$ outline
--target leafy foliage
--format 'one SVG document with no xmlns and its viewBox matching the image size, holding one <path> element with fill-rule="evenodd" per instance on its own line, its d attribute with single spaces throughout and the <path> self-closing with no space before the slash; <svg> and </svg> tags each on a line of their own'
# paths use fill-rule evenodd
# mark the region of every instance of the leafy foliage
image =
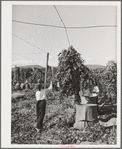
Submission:
<svg viewBox="0 0 122 149">
<path fill-rule="evenodd" d="M 12 102 L 12 109 L 11 114 L 12 112 L 11 133 L 11 143 L 14 144 L 59 144 L 57 145 L 66 144 L 81 144 L 86 142 L 87 146 L 90 143 L 94 143 L 98 142 L 99 146 L 101 144 L 116 144 L 117 142 L 117 131 L 116 127 L 106 128 L 102 126 L 101 127 L 98 123 L 93 127 L 87 127 L 83 130 L 77 130 L 72 127 L 75 121 L 75 116 L 74 109 L 72 106 L 71 101 L 71 97 L 63 99 L 61 105 L 59 100 L 57 100 L 60 95 L 56 91 L 55 98 L 50 100 L 48 98 L 46 109 L 46 114 L 44 120 L 44 128 L 41 134 L 37 134 L 35 129 L 36 123 L 36 102 L 34 94 L 35 90 L 30 91 L 32 92 L 26 92 L 26 99 L 15 102 Z"/>
<path fill-rule="evenodd" d="M 117 102 L 117 64 L 113 61 L 109 61 L 105 68 L 103 69 L 98 69 L 93 71 L 93 76 L 96 78 L 98 86 L 99 86 L 100 90 L 100 95 L 98 96 L 103 96 L 105 100 L 104 101 L 104 102 L 114 104 Z"/>
<path fill-rule="evenodd" d="M 12 71 L 12 81 L 16 81 L 15 80 L 18 82 L 24 83 L 27 79 L 28 81 L 28 82 L 32 84 L 36 84 L 38 80 L 39 79 L 40 79 L 43 86 L 44 86 L 45 74 L 45 68 L 40 68 L 42 69 L 37 68 L 33 68 L 33 69 L 29 67 L 30 68 L 26 68 L 18 67 L 16 66 L 14 71 Z M 50 82 L 51 78 L 52 80 L 52 75 L 51 68 L 52 67 L 48 66 L 47 79 L 47 87 L 49 86 Z"/>
<path fill-rule="evenodd" d="M 60 86 L 60 87 L 62 94 L 66 94 L 67 96 L 75 94 L 73 95 L 75 95 L 77 100 L 79 99 L 78 92 L 79 94 L 80 88 L 80 82 L 81 76 L 84 72 L 85 68 L 84 70 L 85 67 L 83 63 L 84 63 L 84 61 L 81 57 L 79 53 L 71 46 L 67 49 L 69 50 L 62 50 L 62 51 L 58 56 L 59 64 L 58 62 L 57 75 L 57 79 L 59 80 Z"/>
<path fill-rule="evenodd" d="M 15 79 L 18 83 L 19 82 L 20 72 L 20 71 L 19 67 L 15 66 L 14 77 L 14 81 Z"/>
<path fill-rule="evenodd" d="M 92 70 L 93 69 L 89 70 L 85 70 L 86 74 L 81 76 L 80 86 L 80 90 L 85 89 L 89 89 L 91 92 L 93 89 L 93 82 L 95 81 L 97 85 L 98 86 L 100 91 L 99 95 L 99 99 L 101 103 L 112 104 L 116 104 L 117 100 L 117 64 L 113 61 L 109 61 L 105 68 L 99 68 Z"/>
</svg>

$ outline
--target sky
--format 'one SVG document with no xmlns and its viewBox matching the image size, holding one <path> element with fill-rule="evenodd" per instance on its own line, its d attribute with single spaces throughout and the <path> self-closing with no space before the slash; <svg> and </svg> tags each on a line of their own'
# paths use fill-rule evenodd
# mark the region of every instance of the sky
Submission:
<svg viewBox="0 0 122 149">
<path fill-rule="evenodd" d="M 46 26 L 33 25 L 16 22 L 15 21 L 27 22 L 30 23 L 50 25 L 59 26 L 63 26 L 62 22 L 57 13 L 53 5 L 13 5 L 12 8 L 12 66 L 33 65 L 37 65 L 46 66 L 46 56 L 49 51 L 49 62 L 48 62 L 50 66 L 58 66 L 58 54 L 64 49 L 68 49 L 69 45 L 67 38 L 66 33 L 64 28 L 58 28 Z M 106 65 L 109 60 L 117 61 L 117 40 L 116 42 L 117 34 L 117 27 L 96 27 L 94 28 L 83 28 L 67 29 L 67 31 L 70 43 L 81 55 L 81 57 L 85 60 L 84 64 L 91 64 Z M 55 5 L 66 27 L 82 27 L 111 25 L 116 26 L 117 23 L 116 20 L 117 19 L 116 6 L 97 6 L 91 5 L 93 6 L 71 5 Z"/>
</svg>

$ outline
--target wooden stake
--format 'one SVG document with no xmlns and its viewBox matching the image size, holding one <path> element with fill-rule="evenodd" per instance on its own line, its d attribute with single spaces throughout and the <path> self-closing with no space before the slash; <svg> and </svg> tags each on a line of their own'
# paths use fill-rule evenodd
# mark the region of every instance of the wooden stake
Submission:
<svg viewBox="0 0 122 149">
<path fill-rule="evenodd" d="M 45 82 L 44 87 L 46 90 L 46 83 L 47 77 L 48 65 L 49 53 L 47 53 L 47 58 L 45 71 Z"/>
<path fill-rule="evenodd" d="M 52 68 L 52 88 L 54 92 L 54 84 L 53 79 L 54 75 L 53 77 L 54 73 L 53 71 L 54 69 L 53 65 L 51 68 Z"/>
<path fill-rule="evenodd" d="M 52 79 L 53 81 L 54 73 L 54 67 L 52 67 Z"/>
</svg>

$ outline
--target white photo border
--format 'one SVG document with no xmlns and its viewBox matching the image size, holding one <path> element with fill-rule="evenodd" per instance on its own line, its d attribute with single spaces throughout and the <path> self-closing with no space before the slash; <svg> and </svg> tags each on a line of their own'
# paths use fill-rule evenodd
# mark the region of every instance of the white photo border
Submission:
<svg viewBox="0 0 122 149">
<path fill-rule="evenodd" d="M 117 81 L 117 105 L 117 145 L 74 145 L 75 148 L 113 148 L 120 147 L 121 141 L 121 90 L 121 27 L 121 2 L 119 1 L 96 1 L 98 2 L 92 1 L 77 1 L 48 1 L 2 1 L 1 4 L 2 11 L 1 12 L 1 21 L 2 19 L 1 28 L 2 37 L 1 44 L 2 49 L 1 52 L 1 60 L 2 58 L 1 65 L 1 115 L 1 148 L 62 148 L 61 145 L 44 145 L 38 144 L 30 145 L 26 145 L 14 144 L 16 145 L 11 144 L 11 73 L 12 53 L 12 5 L 81 5 L 98 6 L 96 5 L 105 6 L 117 6 Z M 68 146 L 68 145 L 64 146 L 62 147 L 64 148 Z"/>
</svg>

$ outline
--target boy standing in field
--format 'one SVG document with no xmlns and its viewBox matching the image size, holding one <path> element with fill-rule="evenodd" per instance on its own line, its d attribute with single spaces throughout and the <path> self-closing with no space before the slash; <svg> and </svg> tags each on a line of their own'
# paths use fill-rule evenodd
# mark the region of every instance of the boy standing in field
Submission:
<svg viewBox="0 0 122 149">
<path fill-rule="evenodd" d="M 37 131 L 37 132 L 41 132 L 43 127 L 43 121 L 45 114 L 46 106 L 46 102 L 48 93 L 52 92 L 52 82 L 51 80 L 50 86 L 46 89 L 41 90 L 41 84 L 37 84 L 36 87 L 36 91 L 37 89 L 36 93 L 36 97 L 37 105 L 36 103 L 37 117 L 37 129 L 36 127 Z"/>
<path fill-rule="evenodd" d="M 46 100 L 45 91 L 42 90 L 41 92 L 41 85 L 39 84 L 37 84 L 36 89 L 37 89 L 36 94 L 36 98 L 37 104 L 36 105 L 37 119 L 37 129 L 36 127 L 37 131 L 37 132 L 41 132 L 41 131 L 43 127 L 43 121 L 45 114 L 46 104 Z"/>
</svg>

